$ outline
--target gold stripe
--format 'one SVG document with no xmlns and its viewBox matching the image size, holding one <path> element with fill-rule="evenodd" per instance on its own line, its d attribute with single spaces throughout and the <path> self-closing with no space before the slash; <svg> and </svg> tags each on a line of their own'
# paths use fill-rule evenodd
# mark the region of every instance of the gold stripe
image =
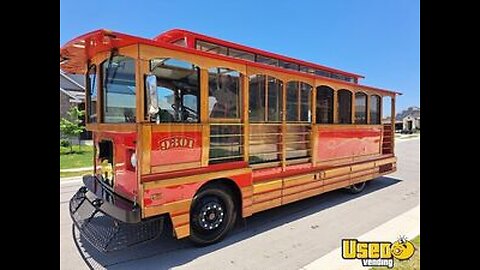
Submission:
<svg viewBox="0 0 480 270">
<path fill-rule="evenodd" d="M 260 193 L 276 189 L 280 189 L 282 186 L 282 179 L 276 179 L 278 180 L 274 180 L 266 182 L 255 184 L 253 186 L 253 194 Z"/>
<path fill-rule="evenodd" d="M 156 206 L 145 207 L 143 212 L 144 212 L 145 217 L 155 216 L 161 214 L 168 213 L 172 214 L 179 213 L 189 212 L 192 199 L 184 199 L 186 200 L 177 201 L 170 203 L 165 204 Z"/>
<path fill-rule="evenodd" d="M 247 217 L 252 215 L 253 213 L 253 209 L 252 211 L 253 207 L 251 206 L 246 206 L 245 208 L 244 206 L 242 213 L 242 217 Z"/>
<path fill-rule="evenodd" d="M 193 175 L 162 180 L 153 181 L 144 183 L 145 188 L 146 190 L 154 188 L 158 188 L 171 186 L 178 185 L 193 183 L 219 178 L 251 173 L 251 168 L 240 168 L 242 169 L 227 170 L 223 171 L 213 172 L 202 174 Z"/>
<path fill-rule="evenodd" d="M 333 184 L 323 186 L 324 190 L 324 192 L 326 192 L 334 190 L 341 188 L 346 187 L 350 185 L 350 182 L 348 178 L 346 180 L 333 183 Z"/>
<path fill-rule="evenodd" d="M 151 171 L 152 173 L 156 173 L 172 171 L 176 170 L 189 169 L 201 167 L 201 162 L 196 161 L 196 162 L 181 163 L 164 165 L 159 165 L 151 167 Z"/>
<path fill-rule="evenodd" d="M 367 163 L 360 164 L 356 165 L 352 165 L 351 168 L 351 170 L 352 172 L 359 171 L 372 168 L 375 166 L 375 162 L 369 162 Z"/>
<path fill-rule="evenodd" d="M 365 175 L 357 178 L 351 181 L 351 184 L 355 184 L 357 183 L 369 181 L 374 179 L 376 174 L 367 174 L 369 175 Z"/>
<path fill-rule="evenodd" d="M 190 234 L 190 224 L 185 224 L 185 225 L 178 227 L 176 227 L 174 228 L 175 234 L 178 240 L 179 239 L 184 238 L 189 236 Z"/>
<path fill-rule="evenodd" d="M 312 174 L 307 174 L 309 175 L 304 175 L 292 177 L 284 178 L 284 180 L 283 184 L 284 188 L 297 185 L 306 183 L 310 182 L 315 181 L 314 176 L 316 175 Z"/>
<path fill-rule="evenodd" d="M 188 124 L 178 124 L 174 123 L 162 124 L 156 124 L 146 123 L 148 124 L 144 124 L 144 126 L 150 126 L 153 133 L 154 132 L 164 132 L 168 133 L 173 132 L 202 132 L 203 125 L 199 123 L 195 124 L 192 123 Z"/>
<path fill-rule="evenodd" d="M 348 174 L 346 175 L 344 175 L 331 178 L 325 179 L 323 180 L 324 184 L 324 185 L 328 185 L 341 181 L 348 181 L 350 179 L 350 175 Z"/>
<path fill-rule="evenodd" d="M 372 174 L 376 172 L 378 172 L 378 168 L 371 168 L 373 169 L 369 169 L 362 171 L 356 172 L 351 174 L 350 177 L 352 179 L 356 179 L 354 178 L 360 177 L 367 174 Z"/>
<path fill-rule="evenodd" d="M 171 216 L 172 223 L 174 227 L 176 227 L 180 224 L 190 223 L 189 222 L 190 213 L 186 213 L 186 214 L 175 216 Z"/>
<path fill-rule="evenodd" d="M 260 202 L 273 199 L 278 198 L 282 196 L 282 190 L 277 190 L 275 191 L 269 192 L 256 195 L 253 196 L 253 202 L 254 204 Z"/>
<path fill-rule="evenodd" d="M 305 191 L 305 190 L 309 190 L 314 188 L 321 187 L 324 185 L 323 181 L 315 181 L 317 182 L 312 182 L 310 183 L 292 187 L 283 190 L 283 194 L 284 196 L 294 194 Z"/>
<path fill-rule="evenodd" d="M 118 132 L 136 132 L 136 128 L 137 128 L 136 124 L 125 123 L 121 124 L 115 124 L 95 123 L 87 123 L 86 126 L 87 130 L 92 131 L 99 132 L 103 131 Z"/>
<path fill-rule="evenodd" d="M 140 149 L 142 157 L 142 161 L 141 166 L 142 174 L 150 174 L 151 172 L 151 134 L 152 136 L 151 130 L 151 126 L 142 126 L 142 136 L 140 140 L 141 140 L 141 149 Z"/>
<path fill-rule="evenodd" d="M 249 187 L 245 187 L 241 188 L 242 196 L 243 199 L 250 197 L 253 195 L 253 186 L 247 186 Z"/>
<path fill-rule="evenodd" d="M 390 158 L 389 158 L 381 160 L 375 162 L 375 166 L 379 166 L 384 165 L 390 163 L 396 162 L 397 158 L 396 157 L 392 157 Z"/>
<path fill-rule="evenodd" d="M 277 198 L 279 199 L 275 199 L 260 203 L 252 205 L 252 212 L 255 213 L 269 209 L 281 205 L 281 198 Z"/>
<path fill-rule="evenodd" d="M 201 166 L 208 166 L 209 162 L 210 142 L 210 128 L 209 124 L 204 124 L 202 131 L 202 139 Z M 208 79 L 208 75 L 207 73 L 207 77 Z M 207 98 L 208 100 L 208 96 L 207 94 Z"/>
<path fill-rule="evenodd" d="M 302 192 L 289 195 L 282 198 L 282 204 L 286 204 L 306 198 L 310 197 L 323 193 L 323 186 L 310 190 L 304 191 Z"/>
<path fill-rule="evenodd" d="M 342 167 L 333 169 L 325 170 L 323 176 L 325 178 L 336 177 L 334 176 L 344 175 L 350 173 L 350 169 L 351 170 L 350 166 L 344 166 L 346 167 Z"/>
</svg>

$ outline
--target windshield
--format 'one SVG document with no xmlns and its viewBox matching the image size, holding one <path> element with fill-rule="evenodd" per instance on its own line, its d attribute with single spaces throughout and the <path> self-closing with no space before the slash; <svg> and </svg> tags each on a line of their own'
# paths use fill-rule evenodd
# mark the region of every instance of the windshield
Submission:
<svg viewBox="0 0 480 270">
<path fill-rule="evenodd" d="M 102 62 L 103 86 L 103 105 L 104 123 L 131 123 L 136 121 L 135 115 L 136 101 L 135 72 L 135 62 L 133 58 L 122 56 L 114 56 L 112 59 Z"/>
</svg>

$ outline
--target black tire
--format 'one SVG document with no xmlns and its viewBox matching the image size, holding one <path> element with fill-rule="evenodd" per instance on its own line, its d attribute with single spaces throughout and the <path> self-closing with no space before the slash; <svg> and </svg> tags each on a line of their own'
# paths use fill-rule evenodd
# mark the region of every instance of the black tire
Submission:
<svg viewBox="0 0 480 270">
<path fill-rule="evenodd" d="M 194 244 L 202 246 L 212 244 L 221 241 L 228 233 L 235 223 L 237 214 L 235 204 L 230 193 L 226 190 L 220 187 L 212 187 L 199 191 L 194 197 L 192 203 L 190 214 L 190 239 Z"/>
<path fill-rule="evenodd" d="M 362 192 L 365 188 L 366 184 L 366 181 L 358 183 L 352 185 L 348 187 L 348 189 L 350 193 L 355 194 Z"/>
</svg>

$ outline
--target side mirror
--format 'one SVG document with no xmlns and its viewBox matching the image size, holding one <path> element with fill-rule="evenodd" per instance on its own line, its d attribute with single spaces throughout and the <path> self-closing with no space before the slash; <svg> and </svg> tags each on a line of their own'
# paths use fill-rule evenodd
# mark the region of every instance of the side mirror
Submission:
<svg viewBox="0 0 480 270">
<path fill-rule="evenodd" d="M 159 111 L 158 101 L 157 96 L 157 79 L 155 75 L 151 74 L 146 76 L 145 80 L 146 94 L 148 110 L 148 114 L 151 116 L 155 116 Z"/>
</svg>

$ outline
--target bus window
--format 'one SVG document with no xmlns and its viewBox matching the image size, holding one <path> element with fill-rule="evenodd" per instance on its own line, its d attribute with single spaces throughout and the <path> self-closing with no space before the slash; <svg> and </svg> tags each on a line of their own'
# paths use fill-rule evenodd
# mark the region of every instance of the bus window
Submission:
<svg viewBox="0 0 480 270">
<path fill-rule="evenodd" d="M 104 123 L 124 123 L 135 122 L 136 95 L 135 78 L 135 62 L 133 58 L 122 56 L 115 56 L 110 59 L 105 61 L 102 63 L 103 85 L 103 101 Z"/>
<path fill-rule="evenodd" d="M 361 92 L 357 92 L 356 94 L 355 92 L 355 124 L 367 124 L 367 96 L 366 94 Z"/>
<path fill-rule="evenodd" d="M 267 118 L 269 122 L 278 122 L 282 121 L 281 115 L 283 110 L 283 83 L 282 81 L 272 77 L 268 77 L 268 103 Z"/>
<path fill-rule="evenodd" d="M 182 122 L 185 123 L 195 123 L 199 122 L 199 97 L 200 95 L 199 68 L 192 64 L 184 61 L 168 58 L 152 59 L 150 62 L 151 73 L 157 76 L 157 97 L 160 110 L 156 117 L 152 117 L 151 121 L 159 120 L 160 123 Z"/>
<path fill-rule="evenodd" d="M 287 95 L 286 114 L 287 121 L 294 121 L 311 122 L 311 95 L 312 87 L 308 84 L 301 82 L 296 81 L 292 81 L 287 83 Z"/>
<path fill-rule="evenodd" d="M 266 75 L 254 75 L 249 77 L 249 120 L 253 122 L 265 122 L 265 91 Z"/>
<path fill-rule="evenodd" d="M 287 90 L 286 96 L 287 94 L 286 114 L 287 113 L 286 117 L 287 121 L 298 121 L 299 115 L 299 82 L 297 81 L 292 81 L 287 83 L 286 92 Z"/>
<path fill-rule="evenodd" d="M 316 123 L 326 124 L 329 123 L 333 123 L 333 107 L 334 99 L 333 95 L 334 91 L 333 89 L 327 86 L 322 85 L 316 88 L 317 92 L 316 97 Z"/>
<path fill-rule="evenodd" d="M 352 94 L 353 93 L 348 90 L 342 89 L 337 92 L 338 98 L 338 123 L 341 124 L 351 124 L 352 122 Z"/>
<path fill-rule="evenodd" d="M 370 114 L 370 124 L 380 124 L 380 120 L 381 102 L 381 97 L 377 95 L 373 95 L 371 96 L 370 97 L 370 104 L 369 108 Z"/>
<path fill-rule="evenodd" d="M 223 68 L 211 68 L 208 70 L 209 74 L 209 118 L 240 119 L 240 73 L 231 69 Z"/>
</svg>

